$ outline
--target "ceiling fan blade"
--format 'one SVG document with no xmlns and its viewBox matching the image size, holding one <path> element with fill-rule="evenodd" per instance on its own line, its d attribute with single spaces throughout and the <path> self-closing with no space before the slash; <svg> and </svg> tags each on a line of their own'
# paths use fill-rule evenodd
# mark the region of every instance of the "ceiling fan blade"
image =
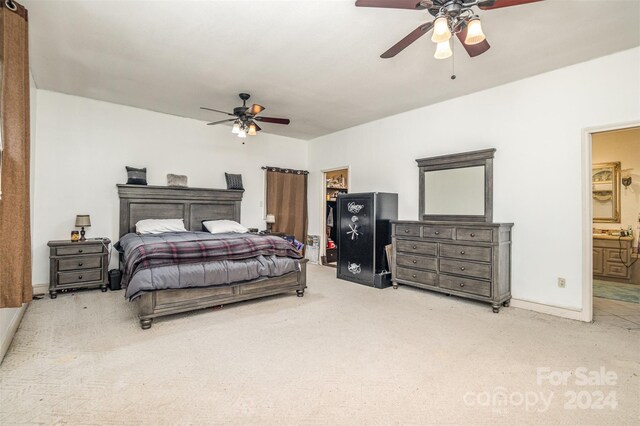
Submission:
<svg viewBox="0 0 640 426">
<path fill-rule="evenodd" d="M 456 34 L 458 38 L 470 57 L 474 57 L 479 55 L 489 50 L 490 46 L 486 39 L 478 44 L 470 45 L 465 44 L 464 40 L 465 41 L 467 34 L 468 27 L 466 25 Z"/>
<path fill-rule="evenodd" d="M 288 125 L 290 123 L 290 119 L 279 118 L 267 117 L 263 117 L 257 116 L 259 117 L 254 117 L 254 120 L 262 122 L 280 124 Z"/>
<path fill-rule="evenodd" d="M 227 120 L 223 120 L 214 122 L 207 123 L 207 125 L 214 125 L 223 123 L 228 122 L 234 121 L 237 119 L 225 119 Z"/>
<path fill-rule="evenodd" d="M 395 56 L 426 33 L 431 30 L 433 26 L 433 22 L 429 22 L 420 26 L 410 33 L 397 43 L 381 55 L 381 58 L 391 58 Z"/>
<path fill-rule="evenodd" d="M 235 116 L 234 114 L 218 110 L 210 108 L 204 107 L 200 107 L 200 109 L 216 112 L 229 115 L 231 116 Z"/>
<path fill-rule="evenodd" d="M 265 109 L 266 108 L 258 104 L 254 104 L 250 107 L 249 112 L 250 114 L 255 116 Z"/>
<path fill-rule="evenodd" d="M 257 132 L 262 130 L 258 124 L 256 123 L 254 122 L 256 121 L 252 121 L 252 124 L 254 124 L 256 128 L 256 130 Z"/>
<path fill-rule="evenodd" d="M 478 5 L 479 8 L 483 10 L 489 10 L 494 9 L 514 6 L 536 2 L 543 1 L 541 0 L 484 0 L 486 1 L 481 1 Z"/>
<path fill-rule="evenodd" d="M 422 0 L 424 1 L 416 0 L 357 0 L 355 4 L 358 7 L 375 7 L 384 8 L 407 9 L 421 10 L 430 8 L 433 6 L 433 2 L 429 0 Z"/>
</svg>

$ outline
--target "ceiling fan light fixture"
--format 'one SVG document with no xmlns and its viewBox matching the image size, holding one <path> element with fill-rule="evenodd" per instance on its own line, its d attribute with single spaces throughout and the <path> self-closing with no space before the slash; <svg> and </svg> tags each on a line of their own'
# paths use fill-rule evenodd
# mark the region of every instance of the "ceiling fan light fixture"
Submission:
<svg viewBox="0 0 640 426">
<path fill-rule="evenodd" d="M 431 40 L 435 43 L 441 43 L 449 40 L 452 36 L 451 32 L 449 28 L 449 21 L 447 16 L 440 16 L 435 19 L 433 28 L 433 32 Z"/>
<path fill-rule="evenodd" d="M 238 121 L 235 121 L 232 129 L 232 133 L 237 134 L 240 132 L 240 126 Z"/>
<path fill-rule="evenodd" d="M 247 136 L 246 132 L 244 128 L 241 128 L 238 134 L 238 137 L 241 138 L 246 138 Z"/>
<path fill-rule="evenodd" d="M 478 16 L 473 16 L 468 24 L 467 33 L 464 43 L 467 45 L 474 45 L 480 43 L 486 39 L 485 35 L 483 32 L 481 22 Z"/>
<path fill-rule="evenodd" d="M 434 58 L 439 59 L 445 59 L 451 57 L 453 53 L 452 52 L 449 40 L 445 41 L 444 41 L 437 44 L 436 51 L 434 55 Z"/>
<path fill-rule="evenodd" d="M 252 122 L 249 126 L 248 135 L 251 136 L 255 136 L 257 133 L 256 125 L 253 123 Z"/>
</svg>

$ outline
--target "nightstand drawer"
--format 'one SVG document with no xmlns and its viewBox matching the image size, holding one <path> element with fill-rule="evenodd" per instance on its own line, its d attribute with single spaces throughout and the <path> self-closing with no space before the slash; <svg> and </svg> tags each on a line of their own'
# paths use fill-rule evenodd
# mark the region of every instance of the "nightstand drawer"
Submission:
<svg viewBox="0 0 640 426">
<path fill-rule="evenodd" d="M 101 253 L 103 252 L 103 248 L 102 244 L 90 244 L 76 243 L 81 245 L 73 247 L 61 247 L 56 249 L 56 255 L 61 256 L 86 254 Z"/>
<path fill-rule="evenodd" d="M 81 283 L 95 281 L 102 281 L 102 269 L 93 270 L 82 271 L 72 272 L 62 272 L 58 273 L 58 283 L 62 285 L 66 284 Z"/>
<path fill-rule="evenodd" d="M 77 257 L 70 259 L 58 259 L 58 270 L 63 271 L 83 269 L 101 268 L 102 264 L 102 256 L 85 256 L 81 257 Z"/>
<path fill-rule="evenodd" d="M 440 272 L 455 274 L 487 279 L 491 279 L 491 264 L 484 264 L 452 260 L 444 259 L 440 259 Z"/>
<path fill-rule="evenodd" d="M 440 275 L 439 280 L 439 284 L 441 288 L 479 295 L 489 297 L 491 296 L 491 289 L 490 282 L 475 280 L 471 279 L 454 277 L 445 275 Z"/>
<path fill-rule="evenodd" d="M 432 256 L 436 256 L 437 250 L 437 243 L 433 242 L 424 242 L 409 240 L 405 240 L 397 239 L 396 242 L 397 251 L 402 252 L 420 254 Z"/>
<path fill-rule="evenodd" d="M 407 266 L 413 268 L 425 269 L 430 270 L 436 271 L 437 262 L 435 257 L 426 257 L 409 255 L 401 254 L 396 254 L 396 264 L 399 266 Z"/>
</svg>

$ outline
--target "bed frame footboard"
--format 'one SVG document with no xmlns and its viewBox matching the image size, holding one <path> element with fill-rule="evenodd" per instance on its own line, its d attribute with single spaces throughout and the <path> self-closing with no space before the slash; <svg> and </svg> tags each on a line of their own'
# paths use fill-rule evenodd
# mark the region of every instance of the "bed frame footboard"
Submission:
<svg viewBox="0 0 640 426">
<path fill-rule="evenodd" d="M 234 284 L 204 288 L 175 289 L 159 290 L 144 293 L 136 299 L 138 306 L 138 316 L 142 329 L 150 329 L 154 319 L 158 317 L 201 309 L 295 291 L 298 297 L 302 297 L 306 288 L 306 275 L 307 259 L 300 259 L 300 272 L 292 272 L 279 277 L 263 278 L 238 284 Z"/>
</svg>

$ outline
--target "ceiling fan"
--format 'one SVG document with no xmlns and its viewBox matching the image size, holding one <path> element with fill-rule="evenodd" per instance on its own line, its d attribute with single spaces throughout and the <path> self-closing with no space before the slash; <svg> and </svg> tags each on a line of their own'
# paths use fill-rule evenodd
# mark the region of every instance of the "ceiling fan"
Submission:
<svg viewBox="0 0 640 426">
<path fill-rule="evenodd" d="M 542 1 L 541 0 L 407 0 L 357 0 L 355 5 L 359 7 L 371 7 L 405 9 L 426 10 L 435 17 L 435 20 L 421 25 L 381 55 L 381 58 L 391 58 L 395 56 L 433 28 L 432 41 L 438 44 L 434 55 L 435 59 L 445 59 L 452 55 L 450 41 L 452 34 L 456 35 L 469 55 L 475 57 L 487 51 L 490 47 L 483 32 L 479 17 L 471 8 L 475 6 L 483 10 L 488 10 Z"/>
<path fill-rule="evenodd" d="M 201 109 L 225 114 L 229 116 L 233 116 L 233 118 L 207 123 L 207 125 L 214 125 L 234 121 L 232 132 L 240 138 L 245 138 L 248 136 L 255 136 L 261 129 L 255 121 L 261 122 L 288 125 L 291 120 L 284 118 L 278 118 L 257 116 L 266 108 L 258 104 L 254 104 L 250 107 L 246 107 L 246 102 L 251 96 L 246 93 L 240 93 L 239 96 L 243 102 L 243 105 L 233 109 L 233 113 L 227 112 L 205 107 L 200 107 Z"/>
</svg>

